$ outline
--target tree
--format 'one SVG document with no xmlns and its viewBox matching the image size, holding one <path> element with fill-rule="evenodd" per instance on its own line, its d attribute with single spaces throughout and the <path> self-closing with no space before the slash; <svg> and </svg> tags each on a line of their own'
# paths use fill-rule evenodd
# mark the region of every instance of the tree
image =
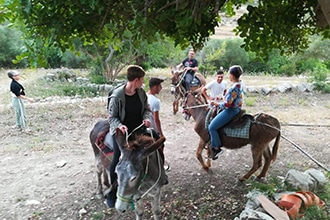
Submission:
<svg viewBox="0 0 330 220">
<path fill-rule="evenodd" d="M 42 39 L 46 42 L 45 46 L 54 44 L 62 48 L 71 47 L 73 39 L 80 38 L 87 44 L 96 43 L 108 48 L 109 42 L 115 51 L 122 43 L 121 37 L 126 30 L 132 33 L 132 44 L 137 48 L 143 41 L 152 42 L 156 40 L 155 33 L 172 38 L 176 43 L 186 47 L 189 43 L 196 49 L 201 49 L 220 21 L 219 10 L 226 10 L 228 15 L 235 14 L 234 9 L 249 0 L 132 0 L 125 1 L 119 0 L 96 0 L 92 1 L 86 0 L 78 0 L 74 1 L 60 0 L 55 1 L 41 0 L 34 1 L 28 0 L 0 0 L 0 22 L 6 20 L 20 24 L 25 28 L 26 38 L 31 40 Z M 308 35 L 319 32 L 329 39 L 330 2 L 326 0 L 259 0 L 257 4 L 248 6 L 248 12 L 239 19 L 237 32 L 244 40 L 245 48 L 265 55 L 273 48 L 277 48 L 284 52 L 296 51 L 308 47 Z M 33 53 L 39 53 L 35 49 Z"/>
<path fill-rule="evenodd" d="M 317 0 L 277 0 L 275 1 L 259 1 L 259 4 L 254 6 L 250 5 L 247 7 L 248 13 L 244 14 L 238 21 L 238 26 L 236 30 L 237 34 L 244 39 L 245 47 L 246 49 L 258 52 L 265 55 L 274 48 L 280 49 L 281 53 L 288 53 L 300 51 L 307 48 L 309 44 L 309 36 L 315 34 L 323 34 L 323 36 L 329 38 L 329 24 L 324 22 L 320 19 L 323 13 L 318 4 Z M 330 1 L 326 4 L 330 6 Z"/>
</svg>

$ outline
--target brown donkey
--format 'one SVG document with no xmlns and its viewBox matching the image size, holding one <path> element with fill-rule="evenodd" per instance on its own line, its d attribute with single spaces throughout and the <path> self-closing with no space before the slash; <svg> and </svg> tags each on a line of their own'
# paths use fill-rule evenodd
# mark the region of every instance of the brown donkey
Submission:
<svg viewBox="0 0 330 220">
<path fill-rule="evenodd" d="M 171 93 L 174 94 L 173 109 L 173 114 L 175 115 L 179 109 L 179 101 L 183 99 L 186 92 L 184 86 L 182 85 L 183 75 L 185 74 L 185 70 L 181 71 L 175 70 L 172 66 L 171 71 L 172 75 L 171 80 Z M 191 91 L 200 91 L 201 88 L 206 85 L 206 81 L 203 75 L 199 73 L 195 73 L 194 79 L 196 83 L 191 85 Z"/>
<path fill-rule="evenodd" d="M 224 147 L 230 149 L 237 149 L 249 144 L 251 145 L 251 148 L 253 160 L 253 166 L 245 175 L 239 178 L 240 182 L 246 180 L 262 166 L 262 155 L 264 158 L 264 165 L 261 172 L 257 177 L 259 179 L 265 177 L 272 161 L 275 161 L 279 145 L 281 133 L 280 132 L 280 124 L 277 119 L 269 115 L 262 113 L 253 116 L 254 119 L 251 124 L 249 134 L 249 139 L 237 138 L 226 136 L 219 132 L 220 137 Z M 205 164 L 202 155 L 203 149 L 207 149 L 207 158 L 210 154 L 209 148 L 210 142 L 210 138 L 208 130 L 205 127 L 205 123 L 208 107 L 205 107 L 201 93 L 187 93 L 182 105 L 184 112 L 184 116 L 187 121 L 192 116 L 196 123 L 194 129 L 200 138 L 198 147 L 196 153 L 197 158 L 201 164 L 204 170 L 208 171 L 211 166 L 211 162 L 208 158 Z M 274 138 L 275 140 L 272 151 L 268 145 Z"/>
</svg>

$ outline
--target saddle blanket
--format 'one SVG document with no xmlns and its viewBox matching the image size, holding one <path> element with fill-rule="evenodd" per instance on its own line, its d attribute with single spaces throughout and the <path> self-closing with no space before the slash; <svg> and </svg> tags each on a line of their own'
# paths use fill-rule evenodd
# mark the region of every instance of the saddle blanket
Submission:
<svg viewBox="0 0 330 220">
<path fill-rule="evenodd" d="M 223 128 L 223 130 L 226 136 L 233 137 L 248 139 L 249 139 L 249 134 L 251 122 L 251 120 L 247 120 L 246 124 L 242 127 L 238 128 Z"/>
<path fill-rule="evenodd" d="M 109 137 L 110 133 L 107 131 L 99 136 L 95 143 L 98 147 L 101 152 L 110 160 L 112 160 L 114 152 L 113 153 L 113 149 L 108 147 L 109 145 L 110 147 L 109 141 Z"/>
</svg>

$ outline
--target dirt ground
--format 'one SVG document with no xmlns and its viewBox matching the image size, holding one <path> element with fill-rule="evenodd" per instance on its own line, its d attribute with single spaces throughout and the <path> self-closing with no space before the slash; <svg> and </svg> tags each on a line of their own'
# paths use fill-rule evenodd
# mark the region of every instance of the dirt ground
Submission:
<svg viewBox="0 0 330 220">
<path fill-rule="evenodd" d="M 107 209 L 102 200 L 97 200 L 94 194 L 96 190 L 96 176 L 94 170 L 94 158 L 89 139 L 89 133 L 95 123 L 100 119 L 106 118 L 106 97 L 82 99 L 63 98 L 56 100 L 43 100 L 26 104 L 30 133 L 20 133 L 11 128 L 14 124 L 14 114 L 8 101 L 10 96 L 8 91 L 9 79 L 1 73 L 0 84 L 1 101 L 0 110 L 0 219 L 9 220 L 38 219 L 134 219 L 133 211 L 121 216 L 113 210 Z M 161 100 L 161 117 L 164 133 L 167 139 L 165 146 L 166 159 L 171 168 L 167 173 L 170 183 L 164 187 L 161 202 L 163 219 L 235 219 L 245 207 L 248 181 L 246 184 L 238 184 L 237 177 L 247 172 L 252 163 L 249 146 L 236 151 L 226 150 L 219 159 L 212 163 L 212 172 L 207 173 L 202 170 L 195 156 L 198 138 L 193 129 L 194 121 L 184 121 L 181 114 L 173 115 L 171 106 L 173 98 L 169 91 L 169 79 L 163 83 L 163 90 L 159 96 Z M 244 106 L 248 113 L 265 112 L 278 118 L 282 124 L 282 134 L 298 145 L 329 169 L 330 137 L 330 114 L 330 94 L 291 92 L 286 94 L 258 95 L 247 95 L 255 98 L 254 106 Z M 302 171 L 312 167 L 319 169 L 316 164 L 296 149 L 292 144 L 282 138 L 277 161 L 271 165 L 268 177 L 283 178 L 289 169 L 294 168 Z M 258 79 L 258 77 L 244 77 L 244 81 L 247 86 L 269 82 L 273 84 L 285 80 L 294 81 L 294 78 Z M 26 79 L 21 81 L 28 93 L 34 83 Z M 151 220 L 150 203 L 147 199 L 145 218 Z M 311 126 L 287 126 L 283 124 L 302 124 Z"/>
</svg>

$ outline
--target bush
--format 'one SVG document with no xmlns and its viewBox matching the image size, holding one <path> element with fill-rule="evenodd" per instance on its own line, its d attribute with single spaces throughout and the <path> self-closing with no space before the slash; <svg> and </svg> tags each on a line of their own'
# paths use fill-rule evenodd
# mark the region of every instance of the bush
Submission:
<svg viewBox="0 0 330 220">
<path fill-rule="evenodd" d="M 316 90 L 320 91 L 324 93 L 330 93 L 330 85 L 327 81 L 327 74 L 328 70 L 326 67 L 326 65 L 322 64 L 324 65 L 320 65 L 314 68 L 310 74 L 310 81 L 313 82 L 314 88 Z"/>
<path fill-rule="evenodd" d="M 296 74 L 297 72 L 296 64 L 292 62 L 285 64 L 280 68 L 280 72 L 284 75 L 288 76 L 292 76 Z"/>
<path fill-rule="evenodd" d="M 0 54 L 0 67 L 9 68 L 17 67 L 18 68 L 25 68 L 29 65 L 28 64 L 27 60 L 24 60 L 16 65 L 12 61 L 16 59 L 16 56 L 20 55 L 23 51 L 24 45 L 22 40 L 21 39 L 21 32 L 18 30 L 13 28 L 11 29 L 9 28 L 5 25 L 0 25 L 0 49 L 1 47 Z"/>
<path fill-rule="evenodd" d="M 77 54 L 70 51 L 67 51 L 63 54 L 62 59 L 62 63 L 63 63 L 65 67 L 74 69 L 81 68 L 85 68 L 87 67 L 87 63 L 91 62 L 91 59 L 85 54 Z"/>
</svg>

